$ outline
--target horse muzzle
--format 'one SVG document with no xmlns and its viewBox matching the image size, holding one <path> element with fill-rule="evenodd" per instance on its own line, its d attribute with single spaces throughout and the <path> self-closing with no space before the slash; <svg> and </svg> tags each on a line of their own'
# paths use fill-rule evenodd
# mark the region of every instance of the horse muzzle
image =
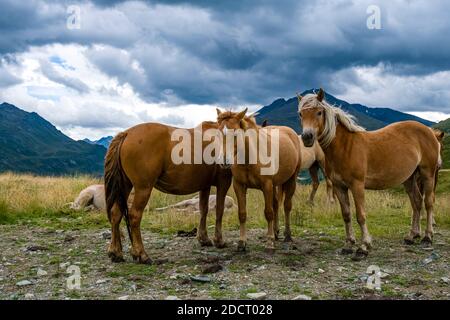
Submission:
<svg viewBox="0 0 450 320">
<path fill-rule="evenodd" d="M 305 146 L 306 147 L 311 147 L 314 143 L 315 137 L 313 133 L 309 131 L 305 132 L 301 135 L 301 136 L 303 143 Z"/>
</svg>

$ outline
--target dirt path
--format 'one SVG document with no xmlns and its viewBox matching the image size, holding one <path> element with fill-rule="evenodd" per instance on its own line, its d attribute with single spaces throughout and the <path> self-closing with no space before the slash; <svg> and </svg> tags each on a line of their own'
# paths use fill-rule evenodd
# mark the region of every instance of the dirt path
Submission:
<svg viewBox="0 0 450 320">
<path fill-rule="evenodd" d="M 126 241 L 125 254 L 127 262 L 113 265 L 106 256 L 106 248 L 109 242 L 107 230 L 81 230 L 67 231 L 14 225 L 0 227 L 0 299 L 164 299 L 170 296 L 191 299 L 209 299 L 246 298 L 249 293 L 265 293 L 267 299 L 291 299 L 302 294 L 315 299 L 346 299 L 350 298 L 367 299 L 450 299 L 449 232 L 438 233 L 435 238 L 434 248 L 423 248 L 419 245 L 406 246 L 401 243 L 401 238 L 390 240 L 375 239 L 375 249 L 366 261 L 355 262 L 338 252 L 344 239 L 322 233 L 314 234 L 305 231 L 295 237 L 295 243 L 288 246 L 279 241 L 276 253 L 271 255 L 263 251 L 263 230 L 250 230 L 249 235 L 249 251 L 244 254 L 235 252 L 236 244 L 231 242 L 227 248 L 220 250 L 213 248 L 200 248 L 195 239 L 173 236 L 165 236 L 143 231 L 144 241 L 149 254 L 158 263 L 150 266 L 140 265 L 131 262 Z M 366 270 L 371 265 L 379 266 L 382 270 L 380 291 L 366 289 L 367 277 Z M 78 266 L 81 272 L 80 289 L 68 289 L 67 280 L 70 285 L 77 284 L 66 270 L 76 270 Z M 226 239 L 235 241 L 239 238 L 237 232 L 225 232 Z M 202 275 L 202 271 L 212 273 Z"/>
</svg>

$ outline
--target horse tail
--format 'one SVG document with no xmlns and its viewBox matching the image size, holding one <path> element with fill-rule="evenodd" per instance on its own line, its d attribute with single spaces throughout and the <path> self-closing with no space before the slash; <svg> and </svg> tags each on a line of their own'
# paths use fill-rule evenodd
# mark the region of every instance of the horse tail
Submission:
<svg viewBox="0 0 450 320">
<path fill-rule="evenodd" d="M 131 232 L 128 213 L 128 208 L 127 197 L 131 182 L 123 170 L 120 157 L 120 152 L 123 142 L 127 136 L 127 132 L 121 132 L 113 139 L 108 149 L 105 159 L 104 172 L 105 190 L 106 210 L 109 221 L 111 222 L 111 212 L 115 203 L 118 206 L 120 211 L 124 216 L 128 232 L 131 240 Z"/>
</svg>

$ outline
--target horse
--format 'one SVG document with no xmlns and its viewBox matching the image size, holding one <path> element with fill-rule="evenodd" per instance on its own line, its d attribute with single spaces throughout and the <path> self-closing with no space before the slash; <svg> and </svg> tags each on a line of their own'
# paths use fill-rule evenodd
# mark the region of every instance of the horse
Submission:
<svg viewBox="0 0 450 320">
<path fill-rule="evenodd" d="M 426 126 L 414 121 L 406 121 L 394 123 L 378 130 L 368 132 L 356 123 L 352 117 L 341 109 L 330 105 L 324 99 L 325 92 L 321 88 L 318 93 L 298 97 L 298 110 L 303 130 L 302 139 L 306 147 L 312 146 L 315 140 L 318 140 L 325 154 L 326 160 L 326 171 L 332 180 L 334 192 L 339 200 L 346 231 L 346 244 L 342 250 L 345 255 L 353 253 L 353 246 L 356 242 L 351 223 L 351 216 L 348 190 L 350 190 L 354 198 L 357 220 L 362 233 L 362 242 L 352 259 L 361 260 L 367 256 L 372 246 L 372 239 L 367 228 L 364 198 L 365 189 L 381 190 L 403 184 L 410 200 L 413 211 L 412 227 L 409 233 L 405 238 L 405 242 L 409 244 L 420 237 L 420 211 L 424 200 L 427 213 L 427 227 L 421 243 L 431 244 L 433 235 L 433 207 L 434 201 L 435 179 L 441 161 L 440 152 L 440 145 L 434 133 Z"/>
<path fill-rule="evenodd" d="M 192 198 L 184 200 L 177 203 L 154 209 L 157 211 L 162 211 L 170 209 L 174 209 L 178 211 L 188 211 L 196 213 L 200 213 L 200 201 L 198 195 Z M 226 213 L 236 208 L 235 202 L 232 197 L 226 195 L 224 203 L 224 212 Z M 210 195 L 208 202 L 208 210 L 215 210 L 217 206 L 217 195 Z"/>
<path fill-rule="evenodd" d="M 312 147 L 306 149 L 300 135 L 299 137 L 300 143 L 301 157 L 302 161 L 300 170 L 308 170 L 312 181 L 312 188 L 311 192 L 309 196 L 308 202 L 312 205 L 314 204 L 314 198 L 320 183 L 319 175 L 318 175 L 320 168 L 324 176 L 326 182 L 327 192 L 327 199 L 329 203 L 334 203 L 334 197 L 332 183 L 325 171 L 325 156 L 322 149 L 317 141 L 315 141 Z M 268 121 L 264 120 L 261 127 L 265 127 L 268 125 Z"/>
<path fill-rule="evenodd" d="M 187 135 L 185 138 L 195 142 L 195 134 L 202 136 L 205 131 L 211 129 L 217 129 L 218 125 L 214 122 L 204 122 L 195 128 L 189 129 L 182 129 L 157 123 L 146 123 L 135 126 L 115 136 L 110 145 L 105 158 L 105 171 L 104 176 L 107 213 L 112 229 L 112 236 L 111 243 L 108 249 L 108 254 L 113 262 L 124 262 L 119 232 L 119 225 L 123 215 L 125 220 L 132 246 L 131 251 L 132 258 L 139 263 L 148 264 L 152 263 L 144 248 L 141 236 L 140 227 L 143 211 L 149 200 L 153 188 L 168 194 L 184 195 L 199 192 L 201 214 L 197 236 L 199 243 L 203 246 L 214 246 L 222 249 L 225 245 L 222 235 L 222 220 L 225 197 L 230 186 L 232 178 L 231 171 L 215 163 L 209 164 L 202 159 L 198 163 L 190 161 L 178 162 L 172 159 L 172 152 L 179 143 L 181 133 Z M 210 190 L 213 185 L 217 188 L 217 198 L 215 236 L 212 243 L 207 234 L 206 223 Z M 183 157 L 193 159 L 209 145 L 202 139 L 199 150 L 191 147 L 189 151 L 183 150 Z M 133 187 L 135 194 L 130 211 L 125 201 Z"/>
<path fill-rule="evenodd" d="M 290 212 L 292 208 L 292 198 L 295 192 L 297 176 L 301 165 L 300 143 L 297 134 L 291 128 L 282 126 L 271 126 L 262 128 L 257 125 L 253 116 L 246 116 L 247 109 L 240 112 L 222 111 L 217 108 L 217 122 L 220 129 L 227 138 L 230 132 L 236 132 L 238 139 L 233 141 L 232 150 L 227 150 L 225 142 L 221 151 L 226 160 L 225 163 L 231 166 L 231 170 L 233 177 L 233 187 L 237 198 L 240 227 L 240 238 L 238 244 L 238 251 L 246 251 L 247 240 L 246 231 L 246 194 L 248 188 L 261 190 L 264 195 L 265 207 L 264 212 L 268 225 L 266 251 L 273 252 L 275 248 L 275 236 L 278 231 L 278 205 L 284 193 L 285 233 L 285 241 L 291 241 L 290 218 Z M 278 142 L 279 152 L 271 152 L 271 160 L 277 163 L 278 167 L 272 172 L 264 172 L 263 168 L 267 169 L 267 165 L 259 158 L 252 163 L 251 156 L 259 146 L 259 153 L 263 145 L 269 143 L 272 148 Z M 229 158 L 239 158 L 244 153 L 246 161 L 230 161 Z M 238 143 L 239 133 L 242 133 L 243 143 Z"/>
</svg>

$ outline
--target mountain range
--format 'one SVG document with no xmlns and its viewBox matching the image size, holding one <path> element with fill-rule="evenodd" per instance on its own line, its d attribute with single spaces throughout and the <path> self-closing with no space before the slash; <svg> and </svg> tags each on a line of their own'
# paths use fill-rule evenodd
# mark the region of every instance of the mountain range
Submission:
<svg viewBox="0 0 450 320">
<path fill-rule="evenodd" d="M 0 108 L 0 172 L 8 171 L 32 173 L 42 175 L 92 174 L 97 176 L 102 175 L 104 157 L 112 137 L 108 136 L 94 141 L 87 139 L 80 141 L 76 141 L 65 135 L 49 122 L 34 112 L 27 112 L 7 103 L 1 103 Z M 358 123 L 369 130 L 377 129 L 394 122 L 405 120 L 416 120 L 428 126 L 435 126 L 450 133 L 450 119 L 436 124 L 430 121 L 388 108 L 371 108 L 358 104 L 351 104 L 327 94 L 326 99 L 329 103 L 339 106 L 346 111 L 355 116 Z M 261 108 L 257 116 L 257 121 L 261 122 L 267 119 L 270 124 L 289 126 L 300 132 L 297 110 L 297 98 L 278 99 L 269 105 Z M 450 149 L 450 136 L 445 140 L 449 147 L 444 148 L 444 152 Z M 309 90 L 302 93 L 302 95 L 312 92 L 314 90 Z"/>
<path fill-rule="evenodd" d="M 106 148 L 106 150 L 109 146 L 113 138 L 112 136 L 105 136 L 107 137 L 103 137 L 97 140 L 95 140 L 93 141 L 87 138 L 86 138 L 80 141 L 88 142 L 87 143 L 95 145 L 100 145 Z"/>
<path fill-rule="evenodd" d="M 0 107 L 0 172 L 4 171 L 23 172 L 44 175 L 52 175 L 75 174 L 81 173 L 97 175 L 101 175 L 103 171 L 103 161 L 106 150 L 103 146 L 89 144 L 85 142 L 73 140 L 61 132 L 57 128 L 34 112 L 26 112 L 8 103 L 2 103 Z"/>
</svg>

